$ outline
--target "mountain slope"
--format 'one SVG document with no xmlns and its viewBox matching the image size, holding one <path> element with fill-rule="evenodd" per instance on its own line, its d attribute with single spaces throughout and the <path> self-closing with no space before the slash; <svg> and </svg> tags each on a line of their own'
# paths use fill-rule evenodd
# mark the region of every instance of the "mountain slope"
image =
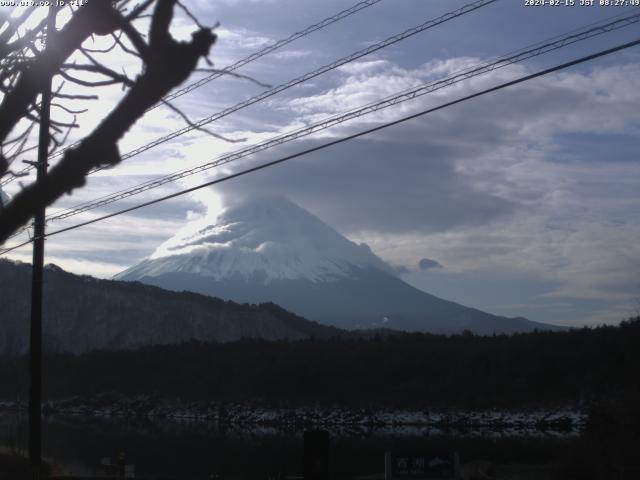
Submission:
<svg viewBox="0 0 640 480">
<path fill-rule="evenodd" d="M 44 286 L 44 314 L 43 323 L 45 348 L 49 350 L 78 352 L 101 348 L 119 349 L 151 344 L 169 344 L 192 340 L 227 342 L 244 338 L 283 339 L 326 338 L 339 335 L 339 330 L 305 320 L 273 304 L 257 305 L 242 305 L 188 292 L 168 292 L 156 287 L 136 283 L 105 280 L 71 274 L 53 265 L 45 267 Z M 27 351 L 28 337 L 31 265 L 0 260 L 0 353 L 21 353 Z"/>
<path fill-rule="evenodd" d="M 217 281 L 239 277 L 247 281 L 258 275 L 264 284 L 279 280 L 308 280 L 315 283 L 332 281 L 350 276 L 352 268 L 373 268 L 388 272 L 392 271 L 384 262 L 374 255 L 366 245 L 358 245 L 348 240 L 323 222 L 298 206 L 282 197 L 268 197 L 243 203 L 225 211 L 214 225 L 196 224 L 180 232 L 159 247 L 150 258 L 117 275 L 115 279 L 127 279 L 159 276 L 176 272 L 193 274 Z"/>
<path fill-rule="evenodd" d="M 158 248 L 151 257 L 117 275 L 120 280 L 135 280 L 173 290 L 188 290 L 240 302 L 260 302 L 271 301 L 309 319 L 343 328 L 366 328 L 383 327 L 402 330 L 442 333 L 454 333 L 469 329 L 479 334 L 507 333 L 555 328 L 520 318 L 515 319 L 496 316 L 441 299 L 416 289 L 399 279 L 390 267 L 372 253 L 367 246 L 353 243 L 303 209 L 281 197 L 266 197 L 247 201 L 224 211 L 213 225 L 195 224 L 177 234 Z"/>
</svg>

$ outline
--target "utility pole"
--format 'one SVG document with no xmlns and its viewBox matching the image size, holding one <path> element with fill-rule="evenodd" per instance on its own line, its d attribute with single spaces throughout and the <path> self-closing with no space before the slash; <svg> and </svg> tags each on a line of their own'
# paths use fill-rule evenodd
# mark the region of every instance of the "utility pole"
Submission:
<svg viewBox="0 0 640 480">
<path fill-rule="evenodd" d="M 44 250 L 45 218 L 45 208 L 42 208 L 34 217 L 33 263 L 32 278 L 32 288 L 30 330 L 30 350 L 29 365 L 30 377 L 29 400 L 29 454 L 30 476 L 31 480 L 40 480 L 42 475 L 42 424 L 41 420 L 42 392 L 42 313 Z M 48 160 L 48 152 L 50 141 L 50 118 L 52 73 L 47 73 L 47 78 L 41 95 L 38 149 L 37 162 L 37 183 L 43 182 L 47 174 Z M 56 7 L 50 5 L 49 9 L 45 40 L 46 44 L 45 49 L 48 50 L 51 46 L 50 40 L 55 29 Z"/>
</svg>

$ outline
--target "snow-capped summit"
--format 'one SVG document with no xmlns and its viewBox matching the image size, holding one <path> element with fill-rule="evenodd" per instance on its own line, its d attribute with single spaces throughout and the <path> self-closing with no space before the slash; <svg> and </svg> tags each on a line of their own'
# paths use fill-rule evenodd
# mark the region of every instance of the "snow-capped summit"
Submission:
<svg viewBox="0 0 640 480">
<path fill-rule="evenodd" d="M 217 281 L 237 276 L 247 280 L 258 277 L 266 283 L 276 280 L 306 279 L 314 282 L 333 281 L 350 275 L 354 268 L 362 269 L 375 268 L 392 273 L 391 268 L 371 252 L 368 246 L 354 244 L 310 213 L 281 196 L 268 196 L 247 200 L 226 209 L 219 215 L 215 224 L 206 224 L 206 220 L 199 221 L 182 230 L 163 244 L 146 260 L 120 274 L 118 278 L 155 276 L 175 272 L 196 274 L 211 278 Z"/>
<path fill-rule="evenodd" d="M 344 328 L 361 328 L 380 327 L 403 330 L 451 333 L 469 329 L 477 333 L 510 332 L 549 328 L 548 326 L 523 319 L 512 319 L 496 316 L 438 298 L 409 285 L 396 276 L 392 269 L 366 246 L 353 243 L 304 209 L 281 197 L 262 197 L 245 201 L 223 211 L 215 221 L 204 219 L 189 225 L 163 244 L 147 259 L 116 276 L 120 280 L 136 280 L 171 290 L 186 290 L 244 303 L 273 302 L 307 319 Z"/>
</svg>

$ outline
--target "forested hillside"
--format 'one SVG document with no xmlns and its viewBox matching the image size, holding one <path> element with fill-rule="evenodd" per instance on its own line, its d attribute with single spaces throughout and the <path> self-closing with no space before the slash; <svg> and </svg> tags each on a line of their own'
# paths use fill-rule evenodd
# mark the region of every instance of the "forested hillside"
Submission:
<svg viewBox="0 0 640 480">
<path fill-rule="evenodd" d="M 94 349 L 117 348 L 134 348 L 143 345 L 180 343 L 191 339 L 221 342 L 257 337 L 269 340 L 335 336 L 344 333 L 335 328 L 308 321 L 271 303 L 256 305 L 239 304 L 189 292 L 175 292 L 133 282 L 120 282 L 72 274 L 54 265 L 47 265 L 44 274 L 44 316 L 43 321 L 44 349 L 50 351 L 69 351 L 78 353 Z M 25 353 L 28 347 L 31 265 L 0 259 L 0 353 Z"/>
<path fill-rule="evenodd" d="M 350 339 L 287 341 L 272 342 L 252 340 L 221 344 L 191 342 L 180 345 L 147 347 L 128 351 L 104 351 L 81 354 L 52 354 L 45 358 L 45 396 L 50 399 L 115 391 L 127 395 L 156 395 L 166 398 L 231 401 L 253 401 L 279 405 L 305 404 L 406 407 L 518 408 L 562 404 L 584 406 L 596 401 L 617 401 L 637 397 L 639 389 L 637 379 L 640 368 L 640 319 L 633 319 L 615 327 L 483 337 L 469 335 L 440 336 L 425 334 L 408 334 L 373 338 L 369 340 Z M 0 360 L 0 397 L 11 399 L 26 396 L 26 357 L 5 357 Z"/>
</svg>

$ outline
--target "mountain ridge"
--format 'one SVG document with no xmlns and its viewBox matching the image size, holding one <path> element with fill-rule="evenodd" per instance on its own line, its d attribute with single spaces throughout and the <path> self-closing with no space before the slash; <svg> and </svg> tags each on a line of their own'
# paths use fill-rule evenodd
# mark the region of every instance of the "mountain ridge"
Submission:
<svg viewBox="0 0 640 480">
<path fill-rule="evenodd" d="M 439 298 L 417 289 L 398 278 L 394 269 L 379 258 L 364 244 L 357 245 L 310 213 L 283 197 L 269 196 L 246 200 L 223 211 L 212 225 L 207 217 L 182 230 L 164 243 L 148 258 L 117 275 L 119 280 L 134 280 L 172 290 L 187 290 L 240 302 L 257 303 L 270 301 L 311 320 L 345 329 L 388 328 L 399 330 L 449 334 L 470 330 L 477 334 L 509 333 L 561 328 L 520 318 L 510 318 L 494 315 Z"/>
<path fill-rule="evenodd" d="M 191 273 L 213 278 L 218 281 L 239 275 L 246 278 L 250 277 L 256 272 L 263 272 L 265 284 L 275 280 L 306 278 L 314 282 L 330 281 L 347 276 L 352 267 L 374 267 L 390 273 L 394 270 L 372 253 L 368 246 L 351 242 L 321 220 L 282 196 L 265 196 L 258 200 L 241 202 L 223 211 L 212 225 L 208 219 L 204 219 L 185 228 L 159 246 L 149 258 L 115 276 L 115 279 L 161 275 L 174 272 Z"/>
<path fill-rule="evenodd" d="M 272 303 L 257 305 L 244 305 L 192 292 L 167 291 L 158 287 L 137 282 L 126 282 L 76 275 L 50 264 L 44 268 L 44 309 L 43 328 L 45 349 L 51 351 L 82 352 L 95 349 L 124 349 L 153 344 L 173 344 L 193 340 L 224 342 L 239 340 L 243 338 L 259 338 L 269 340 L 297 340 L 309 338 L 329 338 L 343 334 L 339 329 L 311 322 Z M 28 338 L 31 265 L 0 258 L 0 291 L 3 297 L 0 306 L 0 353 L 24 353 L 28 346 Z"/>
</svg>

